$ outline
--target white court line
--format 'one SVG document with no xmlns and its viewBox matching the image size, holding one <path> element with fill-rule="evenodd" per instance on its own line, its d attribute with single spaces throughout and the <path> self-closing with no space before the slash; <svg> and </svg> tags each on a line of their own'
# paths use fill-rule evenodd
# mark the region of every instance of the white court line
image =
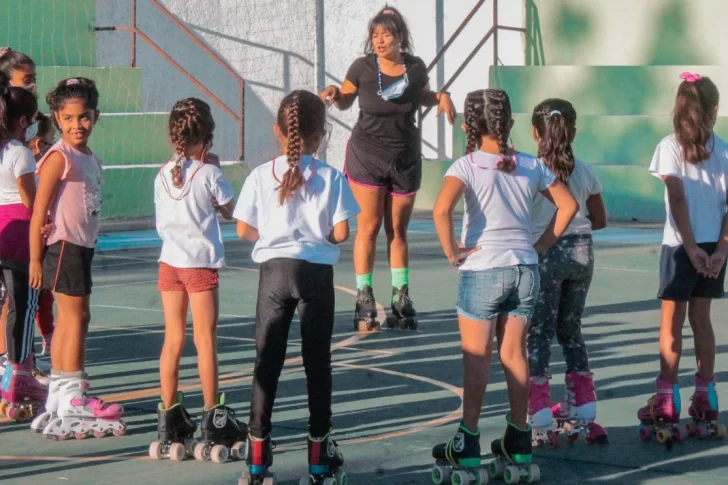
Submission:
<svg viewBox="0 0 728 485">
<path fill-rule="evenodd" d="M 141 308 L 128 306 L 114 305 L 92 304 L 91 307 L 101 308 L 116 309 L 137 311 L 148 312 L 163 313 L 163 309 L 149 308 Z M 224 314 L 219 314 L 219 317 L 228 318 L 253 318 L 249 316 L 238 315 Z"/>
<path fill-rule="evenodd" d="M 641 269 L 631 268 L 618 267 L 602 266 L 597 266 L 594 268 L 598 270 L 617 271 L 633 272 L 648 273 L 657 273 L 656 271 L 652 270 Z"/>
</svg>

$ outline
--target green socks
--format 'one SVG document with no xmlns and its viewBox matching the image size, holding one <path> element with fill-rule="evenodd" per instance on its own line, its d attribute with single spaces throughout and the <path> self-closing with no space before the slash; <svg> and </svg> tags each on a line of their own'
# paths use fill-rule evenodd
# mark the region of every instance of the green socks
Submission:
<svg viewBox="0 0 728 485">
<path fill-rule="evenodd" d="M 366 286 L 373 287 L 372 278 L 372 273 L 371 273 L 361 275 L 356 273 L 356 286 L 357 290 L 362 290 Z"/>
<path fill-rule="evenodd" d="M 392 286 L 399 290 L 405 285 L 409 285 L 409 277 L 408 268 L 392 268 L 391 270 Z"/>
</svg>

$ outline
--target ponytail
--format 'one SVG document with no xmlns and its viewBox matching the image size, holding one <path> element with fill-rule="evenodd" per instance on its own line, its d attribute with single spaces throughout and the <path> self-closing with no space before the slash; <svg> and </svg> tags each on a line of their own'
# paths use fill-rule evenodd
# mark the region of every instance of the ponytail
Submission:
<svg viewBox="0 0 728 485">
<path fill-rule="evenodd" d="M 576 124 L 577 114 L 570 102 L 555 98 L 545 100 L 535 107 L 532 117 L 532 124 L 535 128 L 539 138 L 538 155 L 544 163 L 556 176 L 562 182 L 568 185 L 569 179 L 575 165 L 575 159 L 571 145 L 576 133 Z"/>
<path fill-rule="evenodd" d="M 698 75 L 685 73 L 681 77 L 685 80 L 679 85 L 673 117 L 673 126 L 676 138 L 682 148 L 684 160 L 688 163 L 697 164 L 707 159 L 711 156 L 714 146 L 708 147 L 708 142 L 713 135 L 713 128 L 716 117 L 716 111 L 719 101 L 719 93 L 717 87 L 709 78 Z"/>
<path fill-rule="evenodd" d="M 30 124 L 38 109 L 37 101 L 34 95 L 29 91 L 23 88 L 8 86 L 6 77 L 0 75 L 0 140 L 6 141 L 12 138 L 12 132 L 16 129 L 18 121 L 25 116 Z"/>
</svg>

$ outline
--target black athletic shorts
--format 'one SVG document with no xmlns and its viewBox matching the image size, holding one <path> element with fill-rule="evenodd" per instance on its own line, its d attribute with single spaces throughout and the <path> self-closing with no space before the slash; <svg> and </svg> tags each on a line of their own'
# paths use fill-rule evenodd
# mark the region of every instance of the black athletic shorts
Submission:
<svg viewBox="0 0 728 485">
<path fill-rule="evenodd" d="M 372 188 L 385 188 L 391 195 L 404 197 L 413 195 L 420 189 L 422 176 L 422 158 L 419 152 L 408 158 L 391 158 L 365 149 L 359 144 L 350 140 L 347 146 L 344 171 L 348 180 L 354 184 Z"/>
<path fill-rule="evenodd" d="M 683 246 L 670 246 L 662 245 L 660 261 L 660 280 L 658 298 L 667 300 L 680 301 L 688 301 L 692 298 L 706 298 L 715 299 L 724 297 L 724 285 L 726 266 L 725 263 L 717 279 L 710 279 L 699 275 L 693 266 Z M 717 243 L 701 243 L 697 245 L 709 255 L 715 251 Z"/>
<path fill-rule="evenodd" d="M 92 286 L 91 267 L 95 249 L 76 245 L 65 241 L 60 241 L 47 247 L 44 255 L 43 266 L 43 289 L 71 296 L 81 296 L 90 295 Z"/>
</svg>

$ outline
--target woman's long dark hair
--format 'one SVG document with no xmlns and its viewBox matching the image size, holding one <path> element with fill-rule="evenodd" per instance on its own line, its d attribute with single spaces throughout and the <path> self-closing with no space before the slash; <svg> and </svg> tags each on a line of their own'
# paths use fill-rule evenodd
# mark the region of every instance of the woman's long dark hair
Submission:
<svg viewBox="0 0 728 485">
<path fill-rule="evenodd" d="M 385 7 L 376 14 L 370 21 L 368 27 L 368 36 L 365 42 L 364 51 L 365 55 L 374 54 L 374 50 L 372 38 L 377 27 L 380 26 L 387 31 L 400 40 L 400 47 L 402 52 L 408 54 L 412 54 L 414 48 L 410 32 L 406 22 L 400 12 L 395 8 L 385 5 Z"/>
</svg>

